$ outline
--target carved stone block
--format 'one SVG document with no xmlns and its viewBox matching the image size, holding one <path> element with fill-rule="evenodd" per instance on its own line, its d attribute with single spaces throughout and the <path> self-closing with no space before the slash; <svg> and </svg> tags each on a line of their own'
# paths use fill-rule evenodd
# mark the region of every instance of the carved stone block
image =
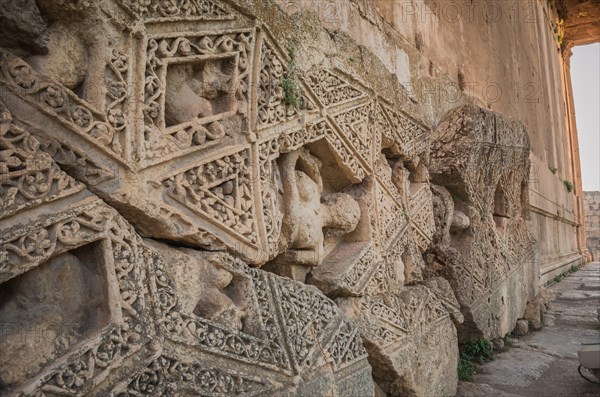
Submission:
<svg viewBox="0 0 600 397">
<path fill-rule="evenodd" d="M 466 320 L 459 332 L 459 337 L 462 341 L 501 337 L 507 333 L 522 314 L 528 297 L 532 297 L 537 277 L 530 273 L 534 267 L 536 243 L 527 220 L 528 200 L 529 146 L 527 132 L 521 123 L 471 105 L 458 108 L 446 114 L 435 131 L 432 149 L 430 170 L 432 182 L 440 186 L 434 189 L 436 234 L 430 259 L 431 271 L 448 278 L 457 296 Z"/>
<path fill-rule="evenodd" d="M 356 322 L 363 336 L 370 360 L 374 369 L 373 374 L 377 383 L 387 395 L 435 395 L 454 394 L 456 386 L 456 373 L 454 369 L 458 360 L 458 348 L 456 342 L 456 329 L 446 308 L 442 302 L 446 301 L 451 306 L 459 308 L 452 291 L 442 300 L 431 291 L 436 290 L 442 295 L 438 285 L 430 284 L 431 290 L 422 285 L 405 287 L 398 295 L 384 295 L 355 298 L 339 298 L 337 302 L 345 313 Z"/>
<path fill-rule="evenodd" d="M 0 394 L 136 396 L 181 395 L 373 396 L 376 385 L 387 394 L 450 395 L 456 389 L 457 329 L 465 317 L 478 326 L 489 320 L 491 309 L 482 309 L 489 294 L 495 306 L 506 297 L 492 288 L 519 281 L 517 259 L 529 252 L 528 231 L 517 185 L 525 177 L 520 166 L 526 163 L 526 137 L 515 125 L 483 112 L 464 128 L 483 134 L 471 141 L 438 139 L 430 168 L 440 187 L 431 187 L 429 171 L 431 133 L 420 111 L 382 98 L 374 87 L 387 84 L 401 90 L 392 74 L 369 75 L 369 61 L 359 67 L 331 54 L 313 54 L 330 34 L 319 26 L 307 27 L 301 43 L 286 37 L 272 16 L 263 21 L 272 2 L 192 0 L 35 1 L 18 21 L 13 0 L 0 20 L 11 22 L 12 38 L 0 37 L 0 284 L 0 316 L 19 326 L 0 341 Z M 515 169 L 505 173 L 481 163 L 487 157 Z M 31 344 L 19 334 L 40 333 L 53 335 Z M 457 126 L 452 118 L 437 129 L 440 135 Z M 478 235 L 473 243 L 454 236 L 471 232 Z M 496 131 L 472 126 L 493 121 Z M 293 23 L 278 10 L 282 22 Z M 424 254 L 436 260 L 426 265 Z"/>
</svg>

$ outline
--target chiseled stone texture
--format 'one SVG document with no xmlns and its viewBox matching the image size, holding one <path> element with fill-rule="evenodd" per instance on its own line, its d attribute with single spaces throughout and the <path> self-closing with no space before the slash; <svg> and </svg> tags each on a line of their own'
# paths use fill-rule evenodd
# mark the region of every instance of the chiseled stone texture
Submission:
<svg viewBox="0 0 600 397">
<path fill-rule="evenodd" d="M 39 207 L 26 212 L 25 217 L 4 219 L 1 256 L 3 338 L 0 344 L 1 393 L 24 395 L 110 395 L 114 396 L 191 394 L 252 395 L 372 395 L 374 391 L 370 365 L 358 331 L 343 315 L 335 304 L 314 287 L 253 268 L 226 253 L 213 253 L 174 247 L 147 239 L 143 240 L 117 212 L 86 190 L 76 189 L 61 195 L 44 193 L 38 183 Z M 42 152 L 36 151 L 40 143 L 25 130 L 16 125 L 2 104 L 1 141 L 6 149 L 2 164 L 7 171 L 6 176 L 28 181 L 46 182 L 46 192 L 53 187 L 79 186 Z M 12 195 L 16 205 L 32 190 L 20 187 Z"/>
<path fill-rule="evenodd" d="M 457 302 L 446 280 L 439 278 L 425 285 L 408 286 L 398 294 L 393 294 L 355 298 L 338 298 L 338 303 L 346 315 L 355 321 L 364 336 L 365 346 L 369 354 L 369 360 L 373 367 L 373 376 L 378 385 L 389 396 L 412 395 L 422 396 L 433 395 L 452 395 L 456 394 L 458 351 L 456 328 L 452 320 L 462 321 Z M 459 317 L 452 317 L 449 312 L 457 313 Z"/>
<path fill-rule="evenodd" d="M 600 261 L 600 192 L 584 192 L 584 201 L 585 229 L 587 241 L 587 247 L 593 257 L 593 261 Z"/>
<path fill-rule="evenodd" d="M 371 396 L 378 392 L 424 396 L 454 394 L 457 382 L 458 338 L 473 328 L 482 336 L 500 336 L 522 313 L 533 282 L 530 232 L 525 220 L 528 205 L 521 190 L 528 171 L 526 134 L 522 125 L 476 107 L 466 107 L 445 117 L 432 138 L 431 113 L 397 79 L 407 73 L 390 73 L 383 61 L 345 35 L 324 29 L 313 13 L 290 16 L 273 1 L 51 0 L 4 0 L 0 9 L 0 178 L 0 315 L 12 325 L 0 344 L 0 394 L 133 396 L 184 395 Z M 408 58 L 398 53 L 399 63 L 408 67 Z"/>
<path fill-rule="evenodd" d="M 527 301 L 535 296 L 537 277 L 535 273 L 536 243 L 527 220 L 528 208 L 529 143 L 526 130 L 521 123 L 475 106 L 465 105 L 450 112 L 441 120 L 433 135 L 430 170 L 434 191 L 434 207 L 437 230 L 429 257 L 429 271 L 448 278 L 460 303 L 465 322 L 459 329 L 459 340 L 465 341 L 504 336 L 522 315 Z"/>
</svg>

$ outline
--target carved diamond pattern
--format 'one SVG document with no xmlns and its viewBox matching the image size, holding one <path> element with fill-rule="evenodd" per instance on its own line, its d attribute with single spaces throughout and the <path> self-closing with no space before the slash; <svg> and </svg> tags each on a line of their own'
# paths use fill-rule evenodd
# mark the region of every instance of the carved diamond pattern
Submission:
<svg viewBox="0 0 600 397">
<path fill-rule="evenodd" d="M 322 106 L 327 107 L 344 103 L 351 101 L 355 99 L 365 97 L 366 94 L 353 86 L 340 76 L 327 69 L 323 69 L 315 68 L 308 72 L 305 79 L 308 86 L 318 99 Z"/>
<path fill-rule="evenodd" d="M 328 300 L 324 299 L 317 293 L 307 288 L 300 288 L 299 284 L 290 281 L 286 279 L 281 279 L 279 285 L 278 294 L 281 298 L 281 308 L 285 324 L 286 333 L 290 339 L 291 347 L 293 353 L 297 364 L 301 367 L 308 365 L 307 362 L 314 352 L 316 346 L 323 337 L 324 330 L 330 325 L 336 316 L 335 304 Z"/>
<path fill-rule="evenodd" d="M 342 135 L 349 145 L 362 161 L 366 170 L 370 171 L 372 167 L 372 145 L 374 140 L 369 131 L 369 120 L 371 104 L 367 103 L 357 107 L 336 115 L 333 117 L 340 129 Z"/>
<path fill-rule="evenodd" d="M 253 189 L 250 171 L 250 152 L 248 148 L 206 163 L 177 174 L 164 180 L 163 184 L 166 194 L 185 206 L 207 217 L 217 224 L 224 226 L 239 237 L 253 244 L 258 243 L 258 238 L 253 205 Z"/>
<path fill-rule="evenodd" d="M 306 94 L 302 83 L 289 76 L 290 72 L 283 57 L 275 45 L 263 34 L 260 52 L 259 73 L 256 96 L 257 115 L 257 128 L 262 129 L 280 123 L 291 120 L 298 116 L 301 110 L 312 110 L 316 108 L 312 101 Z M 287 95 L 298 95 L 296 99 L 299 103 L 289 103 L 286 99 L 286 89 L 290 90 Z M 287 81 L 288 87 L 283 83 Z M 293 88 L 290 84 L 294 84 Z"/>
</svg>

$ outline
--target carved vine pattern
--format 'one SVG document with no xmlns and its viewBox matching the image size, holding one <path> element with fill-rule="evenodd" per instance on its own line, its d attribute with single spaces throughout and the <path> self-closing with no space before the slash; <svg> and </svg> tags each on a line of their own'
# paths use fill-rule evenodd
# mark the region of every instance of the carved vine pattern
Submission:
<svg viewBox="0 0 600 397">
<path fill-rule="evenodd" d="M 347 102 L 360 97 L 366 97 L 365 93 L 351 85 L 340 77 L 325 69 L 314 69 L 308 72 L 305 79 L 308 86 L 319 100 L 323 106 L 331 106 Z"/>
<path fill-rule="evenodd" d="M 233 15 L 229 11 L 227 7 L 221 2 L 213 0 L 119 0 L 128 8 L 146 20 L 156 22 L 163 21 L 186 20 L 222 20 L 233 19 Z"/>
<path fill-rule="evenodd" d="M 2 152 L 0 159 L 0 218 L 7 217 L 24 209 L 29 208 L 73 194 L 83 190 L 84 186 L 72 179 L 55 164 L 46 153 L 39 154 L 40 143 L 27 132 L 13 123 L 10 113 L 0 103 L 0 145 Z"/>
<path fill-rule="evenodd" d="M 191 395 L 198 395 L 255 396 L 267 391 L 270 386 L 267 380 L 256 377 L 245 376 L 219 368 L 211 367 L 194 362 L 190 362 L 172 357 L 162 355 L 150 363 L 147 367 L 131 379 L 127 385 L 127 390 L 112 394 L 117 397 L 160 396 L 166 396 L 183 393 Z"/>
<path fill-rule="evenodd" d="M 53 83 L 46 78 L 34 72 L 30 66 L 23 60 L 10 54 L 0 49 L 0 73 L 2 80 L 10 84 L 21 97 L 25 98 L 46 113 L 58 119 L 71 130 L 97 144 L 122 159 L 125 158 L 121 142 L 122 134 L 115 130 L 111 124 L 106 120 L 105 116 L 95 110 L 69 90 L 58 84 Z"/>
<path fill-rule="evenodd" d="M 170 128 L 168 134 L 165 134 L 164 107 L 165 83 L 163 79 L 164 71 L 171 60 L 189 59 L 192 63 L 200 57 L 207 59 L 229 54 L 237 54 L 237 80 L 236 99 L 248 104 L 252 53 L 254 34 L 249 31 L 220 34 L 216 33 L 198 36 L 194 36 L 190 34 L 177 37 L 164 37 L 150 38 L 147 44 L 144 89 L 144 137 L 145 159 L 159 159 L 165 155 L 192 147 L 199 148 L 208 147 L 222 140 L 225 135 L 206 128 L 202 125 L 212 121 L 194 121 L 183 123 L 178 127 Z"/>
<path fill-rule="evenodd" d="M 254 212 L 252 179 L 250 172 L 250 151 L 246 149 L 241 151 L 196 167 L 168 178 L 163 181 L 166 194 L 188 207 L 208 216 L 216 222 L 225 226 L 244 239 L 255 245 L 258 241 L 257 229 Z"/>
<path fill-rule="evenodd" d="M 51 236 L 55 236 L 61 244 L 68 244 L 70 249 L 88 242 L 109 238 L 120 297 L 121 316 L 122 322 L 109 324 L 86 348 L 69 356 L 65 363 L 47 372 L 35 381 L 24 393 L 28 396 L 43 396 L 48 394 L 67 395 L 83 395 L 89 393 L 113 369 L 120 364 L 121 360 L 139 350 L 141 345 L 149 339 L 147 333 L 150 327 L 142 284 L 142 275 L 148 260 L 148 252 L 141 248 L 141 240 L 130 227 L 111 209 L 98 201 L 83 208 L 81 213 L 50 227 L 40 228 L 34 236 L 42 239 L 42 245 L 47 251 L 42 254 L 45 258 L 53 251 L 58 254 L 57 243 L 52 244 Z M 80 232 L 83 224 L 97 232 L 94 236 Z M 30 256 L 24 256 L 32 262 L 38 259 Z M 31 234 L 22 237 L 28 238 Z"/>
</svg>

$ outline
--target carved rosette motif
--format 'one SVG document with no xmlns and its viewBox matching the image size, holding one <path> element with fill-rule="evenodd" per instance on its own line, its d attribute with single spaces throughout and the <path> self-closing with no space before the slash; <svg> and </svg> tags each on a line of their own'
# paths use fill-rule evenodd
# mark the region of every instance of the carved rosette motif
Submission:
<svg viewBox="0 0 600 397">
<path fill-rule="evenodd" d="M 148 37 L 146 47 L 143 108 L 144 128 L 143 137 L 146 166 L 165 160 L 164 156 L 180 156 L 195 150 L 207 148 L 221 142 L 226 136 L 235 133 L 244 136 L 249 134 L 247 127 L 242 126 L 239 131 L 225 131 L 222 125 L 222 121 L 239 114 L 244 120 L 248 113 L 250 78 L 254 44 L 254 30 L 241 30 L 223 33 L 218 32 L 203 34 L 196 33 L 160 35 Z M 185 122 L 167 126 L 165 118 L 166 77 L 169 70 L 177 65 L 186 65 L 203 68 L 203 78 L 207 79 L 208 62 L 228 62 L 234 66 L 227 66 L 229 90 L 232 97 L 228 106 L 219 108 Z M 195 84 L 206 85 L 210 83 L 203 80 Z M 215 68 L 213 73 L 222 73 Z"/>
<path fill-rule="evenodd" d="M 4 50 L 0 50 L 0 84 L 6 90 L 6 94 L 11 93 L 26 101 L 34 108 L 58 120 L 69 130 L 102 148 L 113 159 L 124 165 L 127 156 L 124 146 L 126 137 L 121 130 L 115 130 L 109 119 L 85 101 L 81 99 L 74 93 L 63 86 L 35 72 L 26 62 Z"/>
<path fill-rule="evenodd" d="M 40 143 L 26 131 L 15 124 L 10 114 L 4 105 L 0 102 L 0 146 L 2 150 L 2 156 L 0 156 L 0 218 L 7 217 L 20 211 L 82 191 L 85 186 L 73 180 L 55 164 L 50 156 L 46 154 L 39 154 Z"/>
<path fill-rule="evenodd" d="M 415 288 L 393 301 L 380 301 L 380 295 L 399 291 L 404 280 L 400 264 L 406 251 L 418 256 L 432 238 L 430 198 L 422 188 L 407 200 L 399 195 L 389 170 L 378 166 L 383 149 L 389 149 L 394 158 L 410 159 L 428 150 L 428 129 L 377 97 L 369 87 L 338 68 L 321 65 L 303 74 L 264 26 L 223 2 L 212 0 L 119 0 L 122 7 L 113 21 L 124 34 L 104 48 L 101 104 L 93 105 L 71 90 L 35 72 L 25 61 L 0 49 L 0 87 L 8 92 L 10 110 L 26 103 L 38 120 L 52 119 L 66 130 L 60 133 L 39 131 L 41 145 L 8 119 L 2 118 L 0 142 L 10 153 L 0 159 L 2 170 L 0 218 L 10 218 L 14 225 L 0 239 L 0 282 L 5 282 L 51 259 L 91 243 L 101 247 L 107 281 L 113 288 L 110 324 L 41 370 L 36 380 L 18 386 L 23 395 L 111 395 L 123 397 L 166 395 L 253 395 L 301 393 L 314 378 L 331 377 L 343 387 L 372 393 L 370 368 L 362 338 L 397 344 L 412 332 L 427 332 L 447 315 L 434 296 Z M 261 265 L 280 254 L 284 218 L 278 156 L 312 145 L 328 153 L 347 186 L 360 184 L 368 234 L 343 248 L 348 250 L 325 259 L 325 265 L 346 261 L 332 286 L 356 296 L 366 296 L 360 310 L 376 319 L 368 328 L 357 327 L 317 289 L 246 265 Z M 77 182 L 95 187 L 93 191 L 127 215 L 144 236 L 225 251 L 205 257 L 245 283 L 249 310 L 257 325 L 240 331 L 183 309 L 166 261 L 159 250 L 151 249 L 118 213 Z M 13 215 L 52 203 L 54 215 L 19 224 Z M 296 77 L 299 104 L 290 104 L 285 90 Z M 177 101 L 190 95 L 190 111 L 184 115 Z M 124 30 L 119 18 L 132 23 Z"/>
</svg>

